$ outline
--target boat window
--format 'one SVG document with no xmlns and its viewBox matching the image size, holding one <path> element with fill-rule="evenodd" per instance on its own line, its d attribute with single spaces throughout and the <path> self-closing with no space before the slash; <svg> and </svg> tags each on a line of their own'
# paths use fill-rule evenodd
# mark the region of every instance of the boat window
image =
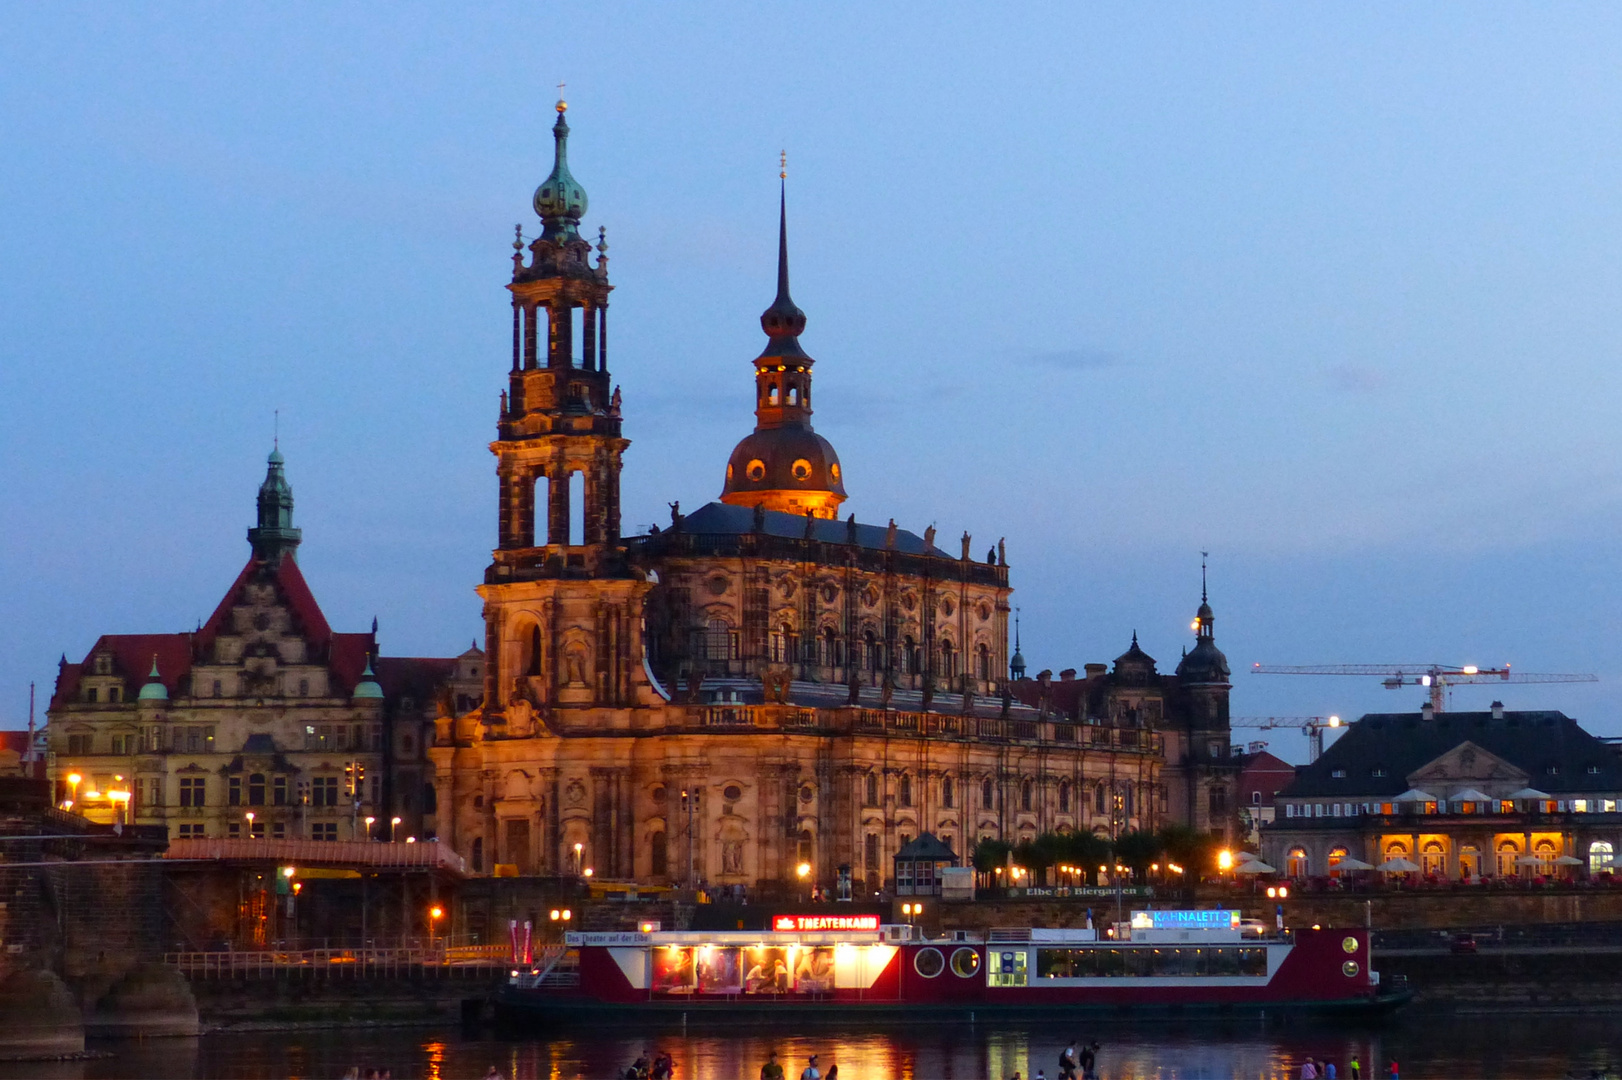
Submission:
<svg viewBox="0 0 1622 1080">
<path fill-rule="evenodd" d="M 922 977 L 931 979 L 940 975 L 945 968 L 945 961 L 940 951 L 932 946 L 922 949 L 915 955 L 914 962 L 915 971 Z"/>
<path fill-rule="evenodd" d="M 1027 952 L 1023 949 L 1005 949 L 991 953 L 991 969 L 988 973 L 988 985 L 995 987 L 1014 987 L 1027 985 Z"/>
<path fill-rule="evenodd" d="M 978 971 L 980 964 L 979 952 L 973 948 L 963 947 L 955 950 L 951 957 L 951 968 L 955 975 L 962 978 L 970 978 Z"/>
<path fill-rule="evenodd" d="M 1266 948 L 1227 946 L 1191 947 L 1138 947 L 1100 947 L 1040 949 L 1036 953 L 1038 978 L 1055 979 L 1087 978 L 1267 976 Z"/>
</svg>

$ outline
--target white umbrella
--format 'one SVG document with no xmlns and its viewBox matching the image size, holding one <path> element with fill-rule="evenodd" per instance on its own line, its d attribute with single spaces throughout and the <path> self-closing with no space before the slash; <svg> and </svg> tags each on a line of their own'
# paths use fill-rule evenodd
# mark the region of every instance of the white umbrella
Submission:
<svg viewBox="0 0 1622 1080">
<path fill-rule="evenodd" d="M 1530 787 L 1527 787 L 1512 793 L 1508 798 L 1512 800 L 1546 800 L 1552 797 L 1549 794 Z"/>
<path fill-rule="evenodd" d="M 1333 868 L 1343 871 L 1354 871 L 1373 870 L 1374 866 L 1358 859 L 1348 857 L 1340 860 Z"/>
<path fill-rule="evenodd" d="M 1401 873 L 1412 872 L 1418 872 L 1422 868 L 1403 857 L 1393 857 L 1375 868 L 1384 872 L 1397 872 Z"/>
<path fill-rule="evenodd" d="M 1256 853 L 1244 850 L 1237 853 L 1236 858 L 1240 863 L 1260 859 Z"/>
<path fill-rule="evenodd" d="M 1538 866 L 1542 864 L 1544 860 L 1536 855 L 1528 854 L 1516 857 L 1515 864 L 1522 866 Z"/>
<path fill-rule="evenodd" d="M 1473 788 L 1468 788 L 1450 795 L 1449 801 L 1456 803 L 1462 802 L 1485 803 L 1495 801 L 1489 796 Z"/>
<path fill-rule="evenodd" d="M 1257 858 L 1243 862 L 1233 870 L 1237 874 L 1254 875 L 1276 873 L 1276 869 Z"/>
<path fill-rule="evenodd" d="M 1562 855 L 1553 860 L 1556 865 L 1565 866 L 1583 866 L 1585 861 L 1579 858 L 1567 855 Z"/>
<path fill-rule="evenodd" d="M 1438 801 L 1435 796 L 1418 789 L 1410 789 L 1393 799 L 1394 803 L 1425 803 Z"/>
</svg>

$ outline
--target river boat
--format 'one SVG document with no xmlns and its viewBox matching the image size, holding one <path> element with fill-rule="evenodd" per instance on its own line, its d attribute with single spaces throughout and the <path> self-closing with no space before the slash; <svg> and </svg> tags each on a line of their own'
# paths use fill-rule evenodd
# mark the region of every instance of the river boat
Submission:
<svg viewBox="0 0 1622 1080">
<path fill-rule="evenodd" d="M 508 1022 L 595 1017 L 766 1020 L 775 1017 L 838 1019 L 1032 1018 L 1095 1015 L 1371 1014 L 1390 1010 L 1409 1000 L 1406 987 L 1383 986 L 1371 965 L 1368 933 L 1361 929 L 1296 929 L 1258 938 L 1245 936 L 1237 910 L 1134 911 L 1131 922 L 1103 930 L 1022 928 L 924 938 L 910 925 L 883 925 L 876 915 L 778 915 L 771 931 L 665 931 L 568 933 L 563 944 L 540 949 L 513 970 L 497 997 L 497 1016 Z"/>
</svg>

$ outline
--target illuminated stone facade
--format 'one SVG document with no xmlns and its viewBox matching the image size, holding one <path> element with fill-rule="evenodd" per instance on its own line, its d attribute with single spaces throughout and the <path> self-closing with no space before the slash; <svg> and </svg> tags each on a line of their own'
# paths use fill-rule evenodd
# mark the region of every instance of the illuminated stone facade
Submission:
<svg viewBox="0 0 1622 1080">
<path fill-rule="evenodd" d="M 806 318 L 789 296 L 786 215 L 781 215 L 777 297 L 761 318 L 768 345 L 754 361 L 756 428 L 731 454 L 721 499 L 637 538 L 619 535 L 622 400 L 607 371 L 607 254 L 578 235 L 586 197 L 567 169 L 567 124 L 559 107 L 556 167 L 536 195 L 541 234 L 515 244 L 513 358 L 494 451 L 501 509 L 498 545 L 481 587 L 487 632 L 484 707 L 442 712 L 433 749 L 438 833 L 483 873 L 572 874 L 690 885 L 784 887 L 802 862 L 825 887 L 848 865 L 859 889 L 881 887 L 896 849 L 926 830 L 963 851 L 981 837 L 1028 838 L 1047 830 L 1094 829 L 1108 834 L 1180 819 L 1225 832 L 1230 817 L 1215 800 L 1227 778 L 1227 668 L 1212 640 L 1209 606 L 1202 607 L 1189 669 L 1163 677 L 1136 647 L 1082 696 L 1062 700 L 1045 683 L 1009 681 L 1009 571 L 1001 541 L 979 560 L 966 534 L 953 552 L 936 546 L 935 535 L 835 518 L 846 489 L 837 454 L 811 427 L 811 361 L 798 344 Z M 571 527 L 570 505 L 584 496 L 583 527 Z"/>
</svg>

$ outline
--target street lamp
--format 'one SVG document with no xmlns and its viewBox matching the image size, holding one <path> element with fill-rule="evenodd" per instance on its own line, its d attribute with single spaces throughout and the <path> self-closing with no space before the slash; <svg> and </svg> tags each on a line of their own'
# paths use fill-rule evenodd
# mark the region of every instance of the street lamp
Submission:
<svg viewBox="0 0 1622 1080">
<path fill-rule="evenodd" d="M 256 815 L 253 811 L 249 811 L 245 815 L 248 827 L 248 838 L 253 839 L 253 826 Z"/>
<path fill-rule="evenodd" d="M 440 905 L 435 905 L 430 908 L 428 913 L 429 917 L 430 945 L 431 949 L 435 939 L 436 929 L 438 921 L 442 919 L 444 915 L 444 910 Z"/>
<path fill-rule="evenodd" d="M 1232 852 L 1227 849 L 1223 849 L 1218 852 L 1217 861 L 1219 871 L 1226 873 L 1233 869 L 1234 859 Z"/>
<path fill-rule="evenodd" d="M 68 809 L 77 803 L 77 789 L 82 780 L 82 776 L 76 772 L 72 772 L 67 775 L 66 780 L 70 786 L 70 796 L 68 802 Z"/>
<path fill-rule="evenodd" d="M 389 837 L 390 842 L 393 842 L 395 834 L 395 829 L 402 823 L 402 818 L 398 816 L 391 817 L 391 825 Z"/>
<path fill-rule="evenodd" d="M 375 839 L 373 831 L 373 826 L 377 819 L 375 816 L 368 816 L 363 819 L 366 827 L 366 839 Z"/>
<path fill-rule="evenodd" d="M 583 866 L 583 843 L 577 841 L 573 846 L 577 876 L 581 873 Z"/>
</svg>

